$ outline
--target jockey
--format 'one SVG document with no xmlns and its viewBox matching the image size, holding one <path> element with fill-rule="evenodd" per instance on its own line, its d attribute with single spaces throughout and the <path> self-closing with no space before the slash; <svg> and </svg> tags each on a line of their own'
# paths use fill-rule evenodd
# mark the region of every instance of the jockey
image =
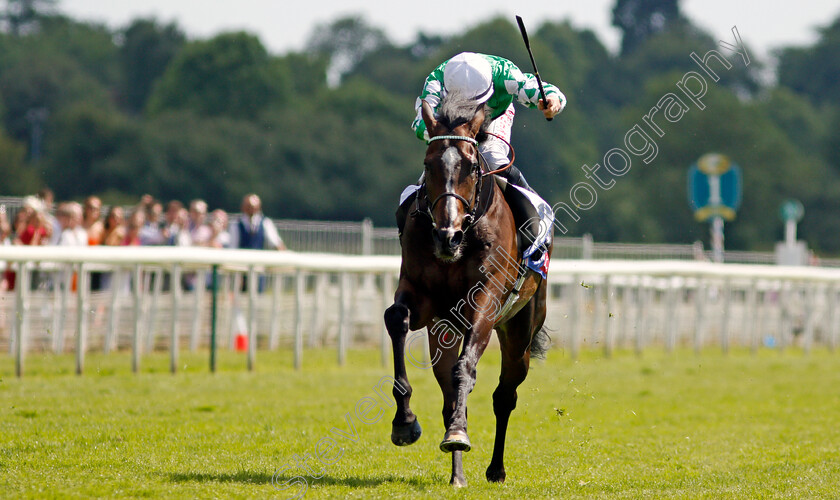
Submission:
<svg viewBox="0 0 840 500">
<path fill-rule="evenodd" d="M 476 104 L 485 103 L 490 109 L 490 123 L 485 125 L 483 129 L 510 142 L 511 133 L 515 109 L 513 104 L 514 100 L 527 107 L 540 109 L 547 118 L 552 118 L 564 109 L 567 101 L 564 95 L 556 86 L 543 82 L 547 104 L 541 99 L 537 78 L 532 74 L 524 73 L 509 60 L 497 56 L 467 52 L 463 52 L 442 63 L 427 77 L 422 91 L 415 103 L 417 114 L 411 126 L 418 138 L 426 141 L 430 140 L 422 115 L 422 100 L 427 101 L 436 112 L 442 99 L 449 90 L 457 90 L 474 97 Z M 490 134 L 479 146 L 479 151 L 487 161 L 492 171 L 509 164 L 509 148 L 505 142 Z M 406 189 L 401 197 L 397 218 L 398 229 L 402 232 L 408 208 L 414 199 L 414 190 Z M 533 192 L 521 173 L 514 165 L 497 175 L 504 176 L 509 183 Z"/>
<path fill-rule="evenodd" d="M 540 97 L 537 79 L 534 75 L 523 72 L 509 60 L 497 56 L 463 52 L 438 66 L 426 79 L 423 90 L 415 103 L 417 114 L 411 126 L 418 138 L 428 141 L 429 137 L 421 113 L 421 103 L 425 99 L 436 112 L 442 98 L 448 90 L 459 90 L 465 94 L 473 96 L 476 104 L 485 103 L 491 110 L 491 122 L 485 129 L 509 142 L 515 111 L 513 104 L 514 99 L 527 107 L 538 107 L 547 118 L 552 118 L 563 110 L 566 104 L 566 97 L 555 85 L 542 82 L 548 103 L 547 107 Z M 493 170 L 505 166 L 508 162 L 509 149 L 506 143 L 489 134 L 487 139 L 479 146 L 479 150 L 487 160 Z M 512 166 L 500 174 L 513 184 L 530 189 L 518 169 Z"/>
</svg>

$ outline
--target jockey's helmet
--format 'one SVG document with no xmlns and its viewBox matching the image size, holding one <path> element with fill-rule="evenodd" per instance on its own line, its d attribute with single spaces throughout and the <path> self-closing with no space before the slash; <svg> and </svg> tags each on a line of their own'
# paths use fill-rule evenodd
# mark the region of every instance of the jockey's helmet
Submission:
<svg viewBox="0 0 840 500">
<path fill-rule="evenodd" d="M 470 52 L 463 52 L 450 59 L 444 67 L 444 86 L 448 91 L 459 90 L 480 104 L 486 101 L 491 97 L 493 91 L 492 72 L 491 67 L 486 58 L 478 54 Z"/>
</svg>

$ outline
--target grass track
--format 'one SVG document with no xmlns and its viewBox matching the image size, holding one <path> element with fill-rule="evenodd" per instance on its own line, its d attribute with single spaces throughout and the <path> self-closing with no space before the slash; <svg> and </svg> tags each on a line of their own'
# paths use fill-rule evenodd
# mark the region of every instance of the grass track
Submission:
<svg viewBox="0 0 840 500">
<path fill-rule="evenodd" d="M 305 498 L 836 498 L 840 491 L 840 354 L 763 351 L 756 356 L 737 351 L 726 356 L 710 350 L 697 357 L 687 351 L 669 355 L 651 350 L 641 359 L 623 352 L 608 360 L 591 351 L 575 362 L 558 350 L 550 352 L 547 361 L 534 363 L 511 420 L 507 451 L 507 484 L 487 484 L 483 478 L 492 447 L 494 420 L 490 398 L 498 375 L 499 353 L 491 348 L 479 364 L 477 387 L 470 397 L 470 435 L 474 450 L 464 455 L 469 488 L 455 491 L 448 487 L 449 457 L 436 448 L 444 432 L 440 415 L 441 396 L 431 372 L 411 368 L 410 377 L 414 390 L 412 404 L 425 433 L 412 447 L 396 448 L 389 441 L 391 409 L 376 423 L 365 426 L 352 414 L 359 399 L 374 395 L 373 386 L 392 369 L 381 367 L 376 351 L 350 351 L 346 367 L 337 367 L 333 351 L 306 351 L 303 371 L 293 372 L 290 352 L 258 353 L 257 372 L 246 373 L 244 356 L 222 352 L 218 374 L 207 374 L 207 354 L 182 356 L 182 372 L 170 376 L 165 353 L 143 357 L 143 374 L 131 375 L 129 354 L 89 355 L 84 376 L 73 376 L 73 356 L 30 355 L 24 379 L 14 378 L 12 358 L 0 355 L 0 496 L 10 498 L 285 498 L 292 489 L 279 493 L 271 487 L 272 474 L 296 455 L 315 454 L 317 442 L 334 428 L 348 429 L 344 414 L 350 413 L 359 436 L 355 443 L 338 437 L 343 453 L 321 479 L 311 480 Z M 283 472 L 281 480 L 308 473 L 294 466 Z"/>
</svg>

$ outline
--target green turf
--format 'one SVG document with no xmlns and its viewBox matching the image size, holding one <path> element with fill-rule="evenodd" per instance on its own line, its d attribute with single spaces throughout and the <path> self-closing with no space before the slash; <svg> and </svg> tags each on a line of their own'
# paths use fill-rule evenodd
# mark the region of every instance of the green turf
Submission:
<svg viewBox="0 0 840 500">
<path fill-rule="evenodd" d="M 469 430 L 474 450 L 464 455 L 469 488 L 453 491 L 448 485 L 449 457 L 437 449 L 443 433 L 440 392 L 430 372 L 412 368 L 413 405 L 425 432 L 415 445 L 398 449 L 389 442 L 391 408 L 376 424 L 362 424 L 354 414 L 357 402 L 374 394 L 373 387 L 391 368 L 382 368 L 376 351 L 348 352 L 346 367 L 337 367 L 334 351 L 306 351 L 303 371 L 292 371 L 290 352 L 258 353 L 257 372 L 247 373 L 243 355 L 222 352 L 218 374 L 207 374 L 207 354 L 182 356 L 180 374 L 167 374 L 168 358 L 164 353 L 143 357 L 142 374 L 130 374 L 130 355 L 88 355 L 85 376 L 74 376 L 73 356 L 30 355 L 24 379 L 15 378 L 12 358 L 0 355 L 0 496 L 11 498 L 147 497 L 152 498 L 285 498 L 291 490 L 281 493 L 272 488 L 272 475 L 296 455 L 315 454 L 318 441 L 332 435 L 344 450 L 319 480 L 309 477 L 306 498 L 775 498 L 836 498 L 840 492 L 840 354 L 762 351 L 759 355 L 707 351 L 698 356 L 686 351 L 670 355 L 649 350 L 642 359 L 623 352 L 608 360 L 593 351 L 572 362 L 562 350 L 551 351 L 547 361 L 534 363 L 512 418 L 507 447 L 507 483 L 501 486 L 484 481 L 494 435 L 491 396 L 498 373 L 499 353 L 490 349 L 479 365 L 477 386 L 470 398 Z M 355 443 L 331 432 L 332 427 L 352 432 L 344 418 L 349 412 L 358 435 Z M 308 472 L 292 466 L 279 475 L 283 481 Z"/>
</svg>

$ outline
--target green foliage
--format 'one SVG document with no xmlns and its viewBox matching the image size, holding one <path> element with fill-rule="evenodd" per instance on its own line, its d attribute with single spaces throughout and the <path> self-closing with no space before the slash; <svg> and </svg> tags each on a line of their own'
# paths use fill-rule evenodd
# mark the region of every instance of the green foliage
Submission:
<svg viewBox="0 0 840 500">
<path fill-rule="evenodd" d="M 621 51 L 622 55 L 630 54 L 652 36 L 666 31 L 675 26 L 681 25 L 687 22 L 680 11 L 679 0 L 617 0 L 612 12 L 612 24 L 622 31 L 622 44 Z"/>
<path fill-rule="evenodd" d="M 47 15 L 52 12 L 57 0 L 5 0 L 4 6 L 0 12 L 0 21 L 2 21 L 4 30 L 8 31 L 13 36 L 21 36 L 37 30 L 39 26 L 39 22 Z"/>
<path fill-rule="evenodd" d="M 423 61 L 412 54 L 411 48 L 386 47 L 364 58 L 350 71 L 344 77 L 348 79 L 356 77 L 364 79 L 371 84 L 381 87 L 380 93 L 384 91 L 392 95 L 399 96 L 410 101 L 422 87 L 422 81 L 427 75 L 421 74 L 424 72 Z"/>
<path fill-rule="evenodd" d="M 153 114 L 169 110 L 189 110 L 205 116 L 231 116 L 239 118 L 255 118 L 265 106 L 282 105 L 288 96 L 290 86 L 289 77 L 271 58 L 259 40 L 251 35 L 240 32 L 219 35 L 209 40 L 188 43 L 169 66 L 149 99 L 148 110 Z"/>
<path fill-rule="evenodd" d="M 462 34 L 453 38 L 442 45 L 440 50 L 435 54 L 433 65 L 425 72 L 424 79 L 432 69 L 446 59 L 460 52 L 466 51 L 481 52 L 508 58 L 525 71 L 532 72 L 530 68 L 530 62 L 518 29 L 511 21 L 501 17 L 497 17 L 467 30 Z M 539 41 L 536 39 L 531 42 L 536 58 L 543 65 L 545 59 L 539 59 L 540 55 L 544 55 L 545 46 L 539 46 Z M 422 81 L 418 83 L 422 85 Z"/>
<path fill-rule="evenodd" d="M 415 181 L 422 170 L 422 144 L 410 132 L 409 125 L 413 117 L 413 109 L 402 106 L 403 101 L 385 94 L 364 80 L 348 80 L 337 90 L 327 90 L 315 96 L 314 105 L 304 110 L 281 110 L 267 118 L 266 128 L 278 131 L 268 162 L 263 168 L 264 176 L 260 187 L 269 188 L 270 196 L 264 197 L 264 208 L 293 217 L 356 220 L 371 216 L 376 224 L 393 225 L 394 200 L 386 193 L 398 193 L 407 184 Z"/>
<path fill-rule="evenodd" d="M 328 59 L 321 55 L 306 53 L 290 53 L 278 59 L 278 64 L 282 65 L 285 69 L 284 70 L 288 75 L 292 75 L 291 79 L 292 93 L 296 96 L 304 96 L 316 94 L 325 88 L 327 83 L 327 67 L 329 63 Z M 297 103 L 300 99 L 292 99 L 292 103 Z"/>
<path fill-rule="evenodd" d="M 271 148 L 270 141 L 259 128 L 246 121 L 229 118 L 207 118 L 188 111 L 162 113 L 145 122 L 142 132 L 144 151 L 142 162 L 143 177 L 146 181 L 141 191 L 135 187 L 134 192 L 149 192 L 164 200 L 186 200 L 201 198 L 211 205 L 229 210 L 238 210 L 243 194 L 256 191 L 266 201 L 273 199 L 273 194 L 265 189 L 266 181 L 263 177 L 267 155 Z"/>
<path fill-rule="evenodd" d="M 26 115 L 32 110 L 43 109 L 50 115 L 57 115 L 63 109 L 73 103 L 88 102 L 98 106 L 108 106 L 107 90 L 89 74 L 84 71 L 74 59 L 66 55 L 25 41 L 7 54 L 0 70 L 0 93 L 3 97 L 6 110 L 6 130 L 15 139 L 28 142 L 32 130 Z"/>
<path fill-rule="evenodd" d="M 738 98 L 722 87 L 711 87 L 703 100 L 706 107 L 702 111 L 694 105 L 677 123 L 669 123 L 661 117 L 655 119 L 665 132 L 662 138 L 656 137 L 641 120 L 649 108 L 668 92 L 677 92 L 675 85 L 681 74 L 674 73 L 649 83 L 640 107 L 628 107 L 623 119 L 627 131 L 636 123 L 646 128 L 654 138 L 659 150 L 655 159 L 647 165 L 635 156 L 632 170 L 618 182 L 629 185 L 635 204 L 632 210 L 614 210 L 607 216 L 618 219 L 614 225 L 625 232 L 619 239 L 637 232 L 654 241 L 689 242 L 702 235 L 686 228 L 706 229 L 693 222 L 690 211 L 672 209 L 687 204 L 686 183 L 686 168 L 708 151 L 727 155 L 742 167 L 745 190 L 741 209 L 726 242 L 736 248 L 761 248 L 761 242 L 775 241 L 779 224 L 775 212 L 785 197 L 798 197 L 807 200 L 815 188 L 811 179 L 822 178 L 834 183 L 838 181 L 826 171 L 824 164 L 810 161 L 768 117 L 763 105 L 739 105 Z M 623 190 L 605 195 L 608 202 L 610 195 L 622 198 L 631 194 Z"/>
<path fill-rule="evenodd" d="M 812 47 L 793 47 L 782 49 L 779 55 L 779 63 L 778 74 L 780 84 L 789 87 L 795 91 L 807 95 L 815 104 L 830 103 L 836 106 L 840 99 L 840 85 L 838 85 L 838 76 L 840 69 L 840 16 L 828 26 L 820 30 L 821 36 L 817 43 Z"/>
<path fill-rule="evenodd" d="M 379 28 L 358 17 L 344 17 L 315 28 L 305 51 L 274 55 L 248 33 L 226 33 L 207 39 L 187 40 L 179 26 L 139 18 L 118 31 L 52 14 L 47 3 L 30 0 L 38 16 L 13 33 L 7 21 L 0 33 L 0 139 L 3 195 L 34 190 L 43 178 L 64 199 L 99 193 L 116 200 L 133 199 L 147 191 L 162 199 L 205 198 L 211 205 L 237 211 L 242 194 L 257 191 L 269 216 L 353 220 L 371 217 L 377 225 L 390 225 L 400 190 L 419 176 L 424 146 L 409 130 L 416 97 L 428 73 L 443 60 L 467 49 L 511 58 L 523 71 L 533 71 L 514 20 L 498 17 L 476 23 L 449 37 L 421 34 L 407 46 L 394 46 Z M 692 107 L 677 123 L 662 122 L 664 137 L 654 137 L 659 153 L 650 165 L 634 156 L 633 168 L 608 190 L 599 190 L 597 204 L 569 226 L 573 235 L 589 232 L 602 241 L 689 242 L 707 238 L 707 227 L 694 221 L 686 197 L 686 170 L 702 153 L 724 152 L 744 168 L 744 205 L 727 231 L 727 248 L 770 249 L 782 232 L 776 214 L 781 199 L 797 197 L 806 205 L 800 235 L 821 252 L 840 254 L 836 233 L 840 232 L 840 131 L 840 18 L 828 24 L 812 46 L 783 48 L 779 53 L 778 84 L 768 82 L 763 64 L 750 47 L 751 33 L 740 33 L 751 60 L 749 65 L 717 42 L 735 43 L 732 32 L 710 35 L 691 23 L 674 0 L 617 0 L 613 14 L 623 33 L 622 55 L 611 54 L 595 34 L 565 21 L 535 22 L 529 29 L 532 48 L 543 79 L 558 85 L 568 98 L 568 108 L 549 125 L 538 112 L 518 106 L 512 137 L 518 166 L 549 203 L 568 202 L 570 187 L 586 179 L 582 167 L 602 164 L 605 152 L 624 145 L 624 136 L 691 70 L 707 78 L 706 110 Z M 721 81 L 713 82 L 690 56 L 702 57 L 716 49 L 732 66 L 710 60 Z M 28 155 L 40 129 L 43 133 L 42 158 L 37 161 Z"/>
<path fill-rule="evenodd" d="M 384 32 L 380 29 L 369 26 L 363 18 L 354 16 L 339 19 L 329 24 L 316 26 L 307 44 L 308 51 L 325 57 L 329 62 L 327 70 L 327 81 L 332 86 L 338 85 L 343 75 L 350 71 L 367 55 L 390 45 Z"/>
<path fill-rule="evenodd" d="M 51 16 L 40 20 L 41 29 L 35 43 L 45 53 L 59 53 L 76 62 L 84 73 L 93 77 L 101 84 L 105 86 L 113 86 L 119 78 L 119 70 L 116 57 L 117 49 L 113 42 L 114 34 L 102 25 L 77 23 L 67 17 L 59 16 Z"/>
<path fill-rule="evenodd" d="M 0 132 L 0 172 L 2 172 L 2 187 L 4 195 L 14 195 L 21 196 L 33 193 L 41 187 L 41 179 L 38 172 L 27 166 L 25 162 L 26 150 L 25 146 Z"/>
<path fill-rule="evenodd" d="M 757 104 L 762 107 L 773 122 L 781 129 L 791 142 L 803 152 L 820 157 L 820 150 L 827 139 L 830 117 L 827 109 L 821 110 L 815 107 L 803 96 L 795 93 L 785 87 L 778 87 L 771 90 L 766 98 L 760 100 Z"/>
<path fill-rule="evenodd" d="M 131 154 L 141 147 L 137 128 L 124 117 L 108 109 L 80 102 L 60 112 L 52 120 L 47 133 L 52 139 L 48 144 L 48 158 L 45 164 L 45 175 L 60 200 L 98 192 L 109 188 L 128 192 L 142 184 L 142 176 Z"/>
<path fill-rule="evenodd" d="M 121 100 L 127 109 L 136 113 L 143 109 L 152 90 L 154 82 L 163 74 L 172 59 L 185 43 L 185 36 L 175 24 L 161 26 L 153 19 L 138 19 L 131 23 L 122 33 L 122 42 L 119 48 L 119 61 L 123 77 L 121 85 Z"/>
</svg>

